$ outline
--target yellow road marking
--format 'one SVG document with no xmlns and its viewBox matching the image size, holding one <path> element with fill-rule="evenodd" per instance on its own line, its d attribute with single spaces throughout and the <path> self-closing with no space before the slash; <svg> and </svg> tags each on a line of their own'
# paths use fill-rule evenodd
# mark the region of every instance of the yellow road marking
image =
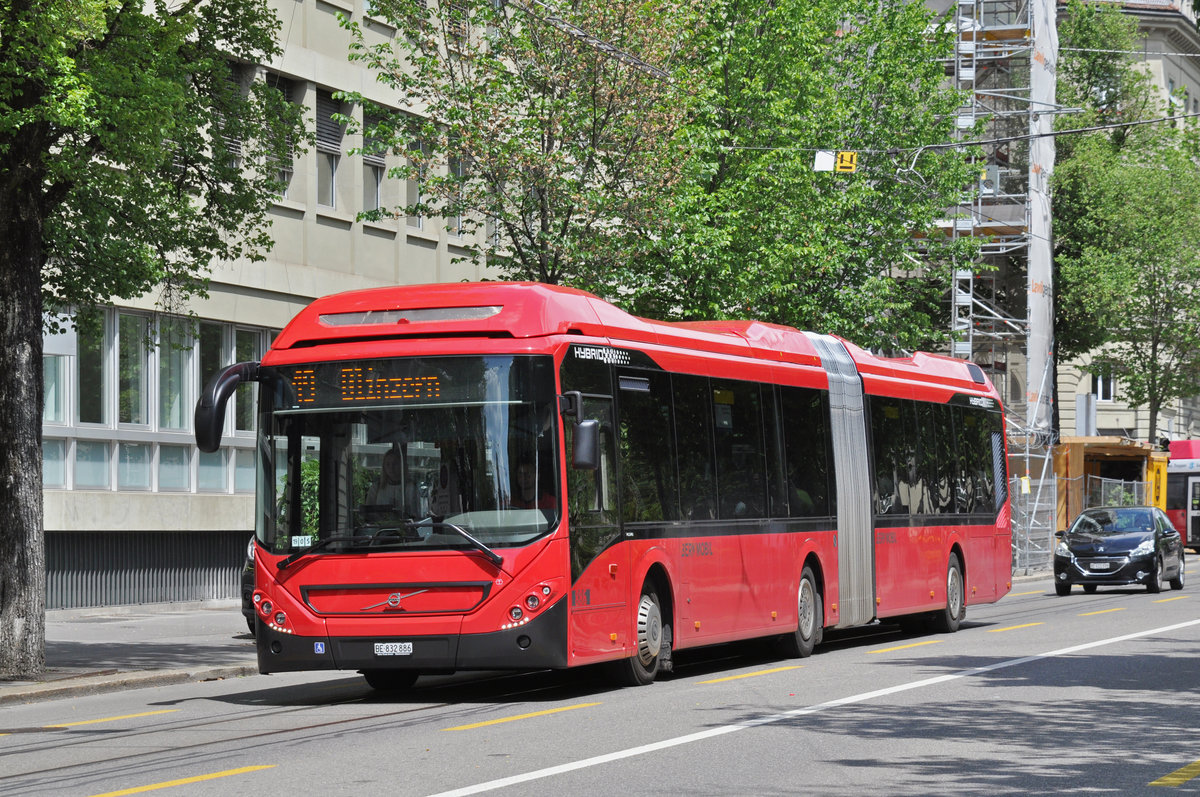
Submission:
<svg viewBox="0 0 1200 797">
<path fill-rule="evenodd" d="M 1108 609 L 1079 614 L 1078 616 L 1091 616 L 1103 614 L 1107 613 L 1118 612 L 1126 609 L 1123 607 L 1114 608 Z"/>
<path fill-rule="evenodd" d="M 170 710 L 162 710 L 103 718 L 44 726 L 48 728 L 64 728 L 85 725 L 102 723 L 127 719 L 138 718 L 176 712 L 180 710 L 174 709 Z"/>
<path fill-rule="evenodd" d="M 1149 786 L 1165 786 L 1172 787 L 1182 785 L 1200 775 L 1200 760 L 1192 763 L 1150 783 Z"/>
<path fill-rule="evenodd" d="M 1046 592 L 1043 590 L 1036 590 L 1034 591 L 1025 592 L 1019 593 L 1009 593 L 1006 597 L 1012 597 L 1033 595 L 1038 594 L 1043 594 Z"/>
<path fill-rule="evenodd" d="M 273 768 L 276 765 L 257 765 L 175 780 L 94 795 L 92 797 L 119 797 L 126 795 L 141 793 L 160 789 L 206 781 L 251 772 Z"/>
<path fill-rule="evenodd" d="M 1178 596 L 1162 599 L 1155 600 L 1154 603 L 1158 603 L 1169 602 L 1184 599 L 1188 597 L 1186 594 Z"/>
<path fill-rule="evenodd" d="M 996 629 L 989 629 L 988 633 L 995 633 L 1008 631 L 1037 626 L 1044 624 L 1043 622 L 1034 622 L 1025 624 Z"/>
<path fill-rule="evenodd" d="M 928 640 L 919 642 L 893 647 L 868 651 L 869 654 L 883 653 L 890 652 L 932 644 L 938 644 L 941 640 Z"/>
<path fill-rule="evenodd" d="M 600 702 L 579 704 L 503 718 L 465 725 L 442 729 L 446 731 L 455 731 L 472 729 L 553 714 L 576 709 L 597 706 Z"/>
<path fill-rule="evenodd" d="M 801 668 L 803 665 L 788 666 L 730 676 L 699 682 L 701 684 L 711 684 L 734 680 L 792 670 Z"/>
</svg>

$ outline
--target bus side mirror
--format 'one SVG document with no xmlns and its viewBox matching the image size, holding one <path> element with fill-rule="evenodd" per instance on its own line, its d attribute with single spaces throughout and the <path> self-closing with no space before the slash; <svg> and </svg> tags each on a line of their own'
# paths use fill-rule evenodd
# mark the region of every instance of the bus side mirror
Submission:
<svg viewBox="0 0 1200 797">
<path fill-rule="evenodd" d="M 575 427 L 573 449 L 573 468 L 580 470 L 597 470 L 599 466 L 599 439 L 600 421 L 592 419 L 580 421 Z"/>
<path fill-rule="evenodd" d="M 211 453 L 219 448 L 224 425 L 225 411 L 228 400 L 238 385 L 243 382 L 259 381 L 259 362 L 242 362 L 230 366 L 217 373 L 210 379 L 197 403 L 194 418 L 195 435 L 198 447 L 202 452 Z"/>
</svg>

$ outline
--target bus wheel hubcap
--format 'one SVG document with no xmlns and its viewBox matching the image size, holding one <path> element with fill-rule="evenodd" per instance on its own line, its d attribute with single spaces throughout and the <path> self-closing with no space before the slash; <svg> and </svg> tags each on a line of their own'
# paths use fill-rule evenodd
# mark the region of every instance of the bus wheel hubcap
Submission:
<svg viewBox="0 0 1200 797">
<path fill-rule="evenodd" d="M 660 608 L 654 600 L 648 595 L 643 595 L 639 604 L 638 619 L 638 653 L 639 659 L 643 665 L 649 666 L 659 654 L 662 642 L 662 621 Z"/>
</svg>

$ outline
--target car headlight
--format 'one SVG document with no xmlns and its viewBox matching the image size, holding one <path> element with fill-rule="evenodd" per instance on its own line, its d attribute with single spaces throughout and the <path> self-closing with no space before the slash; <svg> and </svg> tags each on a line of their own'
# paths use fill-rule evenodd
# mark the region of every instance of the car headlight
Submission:
<svg viewBox="0 0 1200 797">
<path fill-rule="evenodd" d="M 1138 545 L 1131 553 L 1132 557 L 1148 556 L 1154 552 L 1154 541 L 1151 539 L 1147 539 Z"/>
<path fill-rule="evenodd" d="M 1055 553 L 1059 556 L 1067 558 L 1071 558 L 1072 554 L 1069 548 L 1065 542 L 1060 540 L 1057 544 Z"/>
</svg>

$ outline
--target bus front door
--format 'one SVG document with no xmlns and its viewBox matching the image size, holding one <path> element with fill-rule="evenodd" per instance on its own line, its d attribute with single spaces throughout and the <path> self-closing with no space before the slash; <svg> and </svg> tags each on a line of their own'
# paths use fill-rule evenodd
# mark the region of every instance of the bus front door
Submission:
<svg viewBox="0 0 1200 797">
<path fill-rule="evenodd" d="M 569 635 L 569 662 L 578 664 L 612 658 L 614 652 L 625 651 L 629 643 L 629 547 L 622 544 L 621 528 L 618 522 L 615 469 L 615 440 L 611 397 L 583 397 L 581 418 L 599 420 L 598 467 L 594 470 L 575 469 L 570 466 L 574 425 L 567 423 L 568 491 L 567 495 L 571 581 Z"/>
</svg>

